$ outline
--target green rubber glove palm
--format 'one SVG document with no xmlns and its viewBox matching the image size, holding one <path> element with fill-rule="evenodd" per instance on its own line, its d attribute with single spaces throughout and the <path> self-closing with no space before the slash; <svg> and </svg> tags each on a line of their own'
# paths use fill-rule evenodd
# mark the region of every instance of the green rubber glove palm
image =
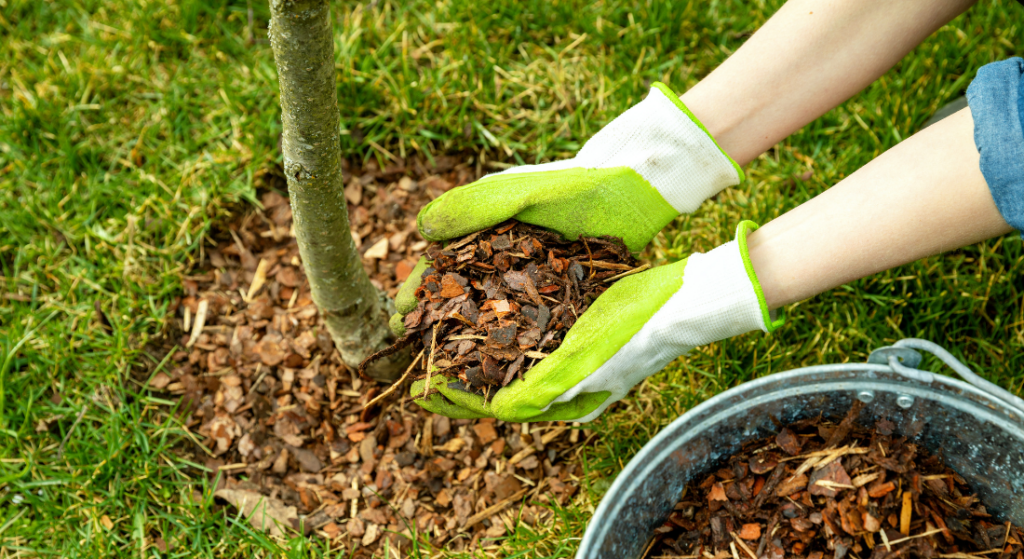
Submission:
<svg viewBox="0 0 1024 559">
<path fill-rule="evenodd" d="M 757 329 L 769 332 L 782 323 L 771 319 L 747 254 L 745 240 L 747 231 L 757 226 L 743 221 L 737 232 L 737 239 L 706 254 L 694 254 L 685 260 L 621 279 L 597 299 L 569 331 L 560 347 L 515 381 L 497 391 L 489 401 L 464 389 L 461 383 L 439 376 L 430 378 L 431 394 L 415 401 L 428 410 L 454 418 L 492 417 L 513 422 L 561 420 L 590 421 L 627 393 L 637 383 L 695 347 Z M 427 379 L 414 382 L 411 393 L 415 396 L 425 393 Z"/>
</svg>

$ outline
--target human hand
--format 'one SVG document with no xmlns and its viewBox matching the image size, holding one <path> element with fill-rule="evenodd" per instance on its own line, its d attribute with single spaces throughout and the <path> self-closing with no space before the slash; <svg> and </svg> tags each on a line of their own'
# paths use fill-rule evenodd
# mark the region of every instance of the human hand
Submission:
<svg viewBox="0 0 1024 559">
<path fill-rule="evenodd" d="M 665 225 L 681 213 L 693 212 L 707 198 L 743 179 L 742 170 L 717 144 L 696 118 L 664 84 L 655 83 L 647 97 L 597 132 L 572 159 L 542 164 L 515 167 L 450 191 L 425 206 L 418 216 L 418 227 L 425 239 L 433 241 L 447 240 L 491 227 L 510 218 L 556 231 L 568 238 L 608 235 L 621 238 L 630 250 L 638 253 Z M 401 316 L 416 308 L 412 295 L 427 264 L 422 259 L 402 287 L 395 302 Z M 390 322 L 397 335 L 405 332 L 398 315 Z"/>
<path fill-rule="evenodd" d="M 632 251 L 638 252 L 670 221 L 678 215 L 696 210 L 704 200 L 743 179 L 743 173 L 676 96 L 664 84 L 656 83 L 646 98 L 615 119 L 591 138 L 573 158 L 544 164 L 514 167 L 450 191 L 428 204 L 418 215 L 419 230 L 426 240 L 438 241 L 457 237 L 488 228 L 511 218 L 559 232 L 568 238 L 609 235 L 621 238 Z"/>
<path fill-rule="evenodd" d="M 746 220 L 737 228 L 737 239 L 706 254 L 692 254 L 688 259 L 623 278 L 601 295 L 569 330 L 561 346 L 516 380 L 498 390 L 489 400 L 468 391 L 463 384 L 439 375 L 430 378 L 430 393 L 416 401 L 424 408 L 454 418 L 492 417 L 513 422 L 561 420 L 588 421 L 598 416 L 612 403 L 622 398 L 633 386 L 694 347 L 759 329 L 769 333 L 782 323 L 771 319 L 746 252 L 746 233 L 757 226 Z M 425 378 L 413 384 L 412 395 L 421 397 L 427 389 Z"/>
</svg>

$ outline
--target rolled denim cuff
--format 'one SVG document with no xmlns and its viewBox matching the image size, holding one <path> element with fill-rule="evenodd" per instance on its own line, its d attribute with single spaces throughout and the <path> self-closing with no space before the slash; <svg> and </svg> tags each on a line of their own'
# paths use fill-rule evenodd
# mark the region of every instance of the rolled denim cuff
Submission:
<svg viewBox="0 0 1024 559">
<path fill-rule="evenodd" d="M 979 71 L 967 90 L 967 99 L 974 122 L 974 137 L 976 146 L 980 154 L 980 167 L 998 209 L 1008 224 L 1019 231 L 1024 232 L 1024 59 L 1015 57 L 1010 59 L 985 65 Z"/>
</svg>

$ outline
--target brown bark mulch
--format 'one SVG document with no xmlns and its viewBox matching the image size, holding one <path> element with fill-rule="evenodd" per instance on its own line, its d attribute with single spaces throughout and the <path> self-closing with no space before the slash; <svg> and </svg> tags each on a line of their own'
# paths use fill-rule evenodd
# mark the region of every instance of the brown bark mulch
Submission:
<svg viewBox="0 0 1024 559">
<path fill-rule="evenodd" d="M 614 281 L 642 270 L 621 240 L 613 237 L 581 237 L 573 242 L 539 227 L 512 221 L 444 243 L 430 243 L 426 252 L 432 264 L 422 274 L 422 284 L 414 291 L 419 305 L 403 318 L 408 333 L 392 347 L 409 345 L 413 351 L 426 350 L 415 368 L 422 379 L 428 370 L 461 381 L 464 388 L 488 399 L 557 348 L 576 321 Z M 369 357 L 361 368 L 372 362 L 376 356 Z"/>
<path fill-rule="evenodd" d="M 968 488 L 966 481 L 923 448 L 893 432 L 895 424 L 882 419 L 870 430 L 854 423 L 862 407 L 858 401 L 838 425 L 815 417 L 786 426 L 775 437 L 754 441 L 729 459 L 726 465 L 686 488 L 669 519 L 657 529 L 647 556 L 699 559 L 781 559 L 788 557 L 843 559 L 1023 559 L 1024 532 L 1008 523 L 997 523 Z"/>
<path fill-rule="evenodd" d="M 202 263 L 183 279 L 184 294 L 175 305 L 162 351 L 171 357 L 165 369 L 145 377 L 149 389 L 184 403 L 183 420 L 192 441 L 179 451 L 192 461 L 205 466 L 208 478 L 217 480 L 216 497 L 250 514 L 258 507 L 281 524 L 265 526 L 273 535 L 299 529 L 356 553 L 355 557 L 383 556 L 385 545 L 400 553 L 408 549 L 413 534 L 434 547 L 456 550 L 487 548 L 520 522 L 542 529 L 554 516 L 543 503 L 568 503 L 577 492 L 582 471 L 576 457 L 593 436 L 587 431 L 559 422 L 522 425 L 490 420 L 453 420 L 427 413 L 409 399 L 407 386 L 368 410 L 363 406 L 387 387 L 368 384 L 341 362 L 311 300 L 291 226 L 291 215 L 281 179 L 269 174 L 263 180 L 276 186 L 260 196 L 266 210 L 243 215 L 213 237 L 217 246 L 204 246 Z M 346 194 L 355 240 L 374 285 L 393 296 L 427 246 L 414 226 L 417 210 L 444 191 L 479 177 L 479 170 L 454 158 L 440 157 L 433 164 L 415 159 L 381 168 L 345 166 Z"/>
</svg>

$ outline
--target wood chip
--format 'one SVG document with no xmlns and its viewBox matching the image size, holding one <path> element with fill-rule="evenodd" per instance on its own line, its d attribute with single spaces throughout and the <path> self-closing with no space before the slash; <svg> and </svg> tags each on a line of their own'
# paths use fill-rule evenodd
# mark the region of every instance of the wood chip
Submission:
<svg viewBox="0 0 1024 559">
<path fill-rule="evenodd" d="M 252 281 L 245 297 L 245 301 L 249 303 L 265 284 L 266 280 L 266 275 L 269 268 L 269 263 L 264 259 L 260 259 L 258 264 Z"/>
<path fill-rule="evenodd" d="M 199 338 L 205 325 L 206 318 L 208 310 L 208 301 L 205 299 L 201 299 L 198 304 L 197 311 L 191 334 L 186 346 L 190 348 L 195 345 Z"/>
<path fill-rule="evenodd" d="M 363 258 L 369 260 L 377 260 L 386 258 L 388 254 L 389 244 L 387 237 L 382 237 L 363 253 Z"/>
<path fill-rule="evenodd" d="M 697 553 L 706 558 L 775 559 L 802 557 L 809 559 L 901 559 L 922 556 L 956 559 L 984 559 L 970 554 L 1007 541 L 1006 558 L 1015 559 L 1024 552 L 1022 532 L 1010 524 L 995 524 L 965 482 L 935 457 L 928 455 L 918 441 L 900 436 L 893 423 L 881 418 L 873 429 L 860 426 L 862 406 L 853 406 L 838 425 L 822 417 L 811 417 L 780 428 L 779 435 L 746 443 L 737 454 L 723 459 L 694 475 L 667 520 L 655 529 L 651 553 L 656 557 Z M 794 455 L 779 460 L 779 451 Z M 921 533 L 909 535 L 911 529 Z"/>
<path fill-rule="evenodd" d="M 900 516 L 900 532 L 909 536 L 912 517 L 912 494 L 908 491 L 904 491 L 902 501 L 902 508 Z"/>
</svg>

